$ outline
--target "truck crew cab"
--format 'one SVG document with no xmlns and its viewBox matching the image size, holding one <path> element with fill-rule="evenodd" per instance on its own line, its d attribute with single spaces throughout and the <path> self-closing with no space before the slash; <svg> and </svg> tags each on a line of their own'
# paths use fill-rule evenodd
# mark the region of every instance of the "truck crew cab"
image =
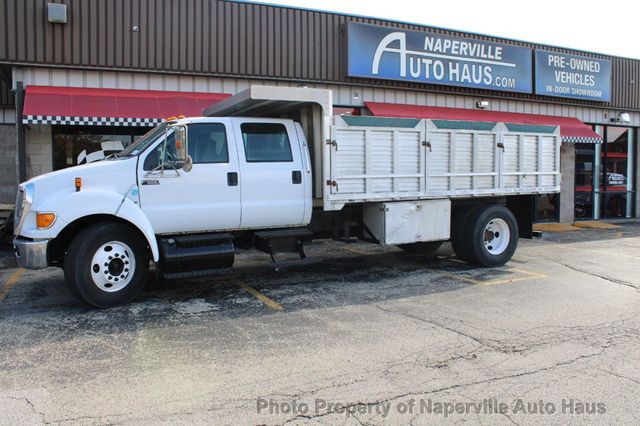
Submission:
<svg viewBox="0 0 640 426">
<path fill-rule="evenodd" d="M 151 260 L 166 278 L 204 276 L 233 265 L 235 248 L 257 248 L 274 256 L 278 250 L 292 250 L 304 257 L 304 242 L 313 237 L 354 233 L 361 239 L 423 253 L 433 252 L 444 241 L 450 239 L 459 258 L 485 266 L 499 266 L 511 259 L 520 234 L 531 232 L 531 194 L 559 191 L 559 129 L 516 129 L 502 123 L 483 126 L 416 119 L 394 119 L 332 116 L 330 90 L 255 86 L 205 110 L 206 117 L 180 118 L 161 124 L 125 150 L 102 161 L 44 174 L 20 185 L 16 205 L 14 246 L 18 263 L 25 268 L 63 267 L 69 290 L 80 299 L 100 309 L 129 302 L 139 294 L 146 282 Z"/>
</svg>

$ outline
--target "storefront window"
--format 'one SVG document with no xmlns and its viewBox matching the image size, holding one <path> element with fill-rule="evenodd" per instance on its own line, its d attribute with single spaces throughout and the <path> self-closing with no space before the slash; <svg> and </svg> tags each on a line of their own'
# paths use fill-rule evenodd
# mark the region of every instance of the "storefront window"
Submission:
<svg viewBox="0 0 640 426">
<path fill-rule="evenodd" d="M 611 126 L 596 126 L 598 133 L 603 135 L 604 143 L 600 145 L 576 144 L 575 206 L 575 213 L 576 219 L 625 218 L 633 217 L 635 206 L 635 174 L 634 170 L 635 158 L 635 130 L 630 128 Z"/>
<path fill-rule="evenodd" d="M 617 218 L 630 217 L 633 205 L 633 175 L 632 167 L 633 161 L 632 130 L 628 128 L 608 126 L 606 130 L 606 143 L 601 154 L 603 169 L 601 189 L 601 218 Z"/>
<path fill-rule="evenodd" d="M 53 166 L 55 170 L 99 160 L 110 154 L 120 151 L 149 131 L 148 127 L 91 126 L 90 126 L 53 126 Z"/>
</svg>

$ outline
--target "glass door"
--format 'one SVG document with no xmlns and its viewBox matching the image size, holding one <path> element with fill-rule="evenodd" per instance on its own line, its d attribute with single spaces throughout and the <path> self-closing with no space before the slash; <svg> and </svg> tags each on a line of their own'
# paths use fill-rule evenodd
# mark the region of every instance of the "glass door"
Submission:
<svg viewBox="0 0 640 426">
<path fill-rule="evenodd" d="M 594 218 L 594 179 L 596 172 L 596 144 L 576 144 L 575 197 L 574 207 L 576 220 L 586 220 Z"/>
<path fill-rule="evenodd" d="M 634 204 L 634 180 L 633 173 L 634 145 L 632 128 L 608 126 L 605 131 L 605 142 L 600 157 L 603 163 L 600 190 L 600 218 L 625 218 L 632 217 Z"/>
</svg>

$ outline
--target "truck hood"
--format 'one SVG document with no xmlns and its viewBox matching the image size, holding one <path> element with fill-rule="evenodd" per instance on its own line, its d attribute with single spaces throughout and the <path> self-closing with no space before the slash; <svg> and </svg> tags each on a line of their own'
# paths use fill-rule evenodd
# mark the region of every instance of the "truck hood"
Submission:
<svg viewBox="0 0 640 426">
<path fill-rule="evenodd" d="M 33 178 L 22 184 L 22 186 L 30 184 L 34 186 L 33 206 L 38 207 L 46 206 L 47 200 L 66 194 L 76 192 L 75 185 L 75 178 L 82 178 L 82 191 L 103 191 L 125 195 L 130 188 L 137 183 L 136 173 L 137 157 L 104 160 L 92 163 L 68 168 L 44 174 Z"/>
</svg>

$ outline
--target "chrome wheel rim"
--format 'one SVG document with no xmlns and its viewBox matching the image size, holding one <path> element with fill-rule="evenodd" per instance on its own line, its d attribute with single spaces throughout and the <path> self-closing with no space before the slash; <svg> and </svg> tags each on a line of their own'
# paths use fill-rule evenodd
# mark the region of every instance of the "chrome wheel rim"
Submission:
<svg viewBox="0 0 640 426">
<path fill-rule="evenodd" d="M 510 230 L 506 221 L 499 218 L 495 218 L 488 222 L 483 233 L 484 246 L 487 251 L 488 252 L 493 255 L 500 255 L 507 249 L 510 239 Z"/>
<path fill-rule="evenodd" d="M 94 283 L 100 290 L 111 293 L 119 291 L 126 287 L 132 280 L 135 270 L 135 257 L 132 250 L 127 244 L 117 241 L 111 241 L 102 245 L 95 253 L 92 258 L 91 267 L 91 275 Z"/>
</svg>

